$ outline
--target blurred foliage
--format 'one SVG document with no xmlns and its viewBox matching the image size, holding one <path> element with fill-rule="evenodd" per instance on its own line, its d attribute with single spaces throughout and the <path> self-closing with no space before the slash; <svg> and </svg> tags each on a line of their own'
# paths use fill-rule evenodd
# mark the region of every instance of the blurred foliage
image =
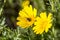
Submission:
<svg viewBox="0 0 60 40">
<path fill-rule="evenodd" d="M 16 23 L 16 17 L 18 16 L 18 12 L 22 9 L 22 5 L 21 7 L 23 1 L 25 0 L 0 0 L 0 40 L 60 40 L 60 31 L 59 33 L 60 29 L 60 0 L 30 0 L 30 4 L 34 7 L 37 8 L 38 12 L 38 16 L 40 12 L 44 11 L 51 12 L 53 14 L 54 20 L 53 24 L 54 24 L 52 28 L 52 30 L 51 30 L 47 33 L 45 33 L 41 35 L 35 35 L 37 34 L 33 33 L 32 28 L 23 29 L 17 26 Z"/>
</svg>

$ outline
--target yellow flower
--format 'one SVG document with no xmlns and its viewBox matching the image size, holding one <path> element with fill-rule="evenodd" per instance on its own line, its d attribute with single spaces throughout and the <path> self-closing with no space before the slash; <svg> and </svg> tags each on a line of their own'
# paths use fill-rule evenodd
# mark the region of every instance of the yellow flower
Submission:
<svg viewBox="0 0 60 40">
<path fill-rule="evenodd" d="M 50 12 L 48 16 L 47 16 L 46 12 L 44 12 L 39 15 L 41 16 L 36 18 L 36 22 L 34 23 L 35 27 L 34 25 L 33 29 L 36 34 L 41 34 L 45 31 L 46 32 L 48 32 L 49 28 L 51 28 L 52 24 L 51 21 L 52 23 L 52 14 Z"/>
<path fill-rule="evenodd" d="M 31 5 L 29 6 L 27 6 L 22 9 L 19 13 L 19 17 L 17 17 L 18 23 L 17 21 L 17 25 L 18 25 L 23 28 L 29 27 L 30 26 L 34 23 L 37 11 L 34 7 L 34 10 Z"/>
<path fill-rule="evenodd" d="M 28 6 L 30 3 L 30 1 L 28 0 L 26 0 L 22 2 L 22 7 Z"/>
</svg>

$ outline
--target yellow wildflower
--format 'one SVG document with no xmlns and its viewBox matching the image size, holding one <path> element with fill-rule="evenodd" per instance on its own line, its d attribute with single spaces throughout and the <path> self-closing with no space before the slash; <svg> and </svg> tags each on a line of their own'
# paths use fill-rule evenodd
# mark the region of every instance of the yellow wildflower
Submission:
<svg viewBox="0 0 60 40">
<path fill-rule="evenodd" d="M 23 28 L 29 27 L 30 26 L 34 23 L 37 11 L 34 7 L 34 10 L 31 5 L 29 6 L 27 6 L 22 9 L 19 13 L 19 17 L 17 17 L 18 23 L 17 21 L 17 25 L 18 25 Z"/>
<path fill-rule="evenodd" d="M 28 6 L 30 3 L 30 1 L 28 0 L 26 0 L 22 2 L 22 7 Z"/>
<path fill-rule="evenodd" d="M 36 22 L 34 23 L 35 27 L 34 25 L 33 29 L 36 34 L 41 34 L 45 31 L 46 32 L 48 32 L 49 28 L 51 28 L 52 24 L 51 21 L 52 23 L 52 14 L 50 12 L 48 16 L 47 17 L 46 12 L 44 12 L 39 15 L 41 16 L 36 18 Z"/>
</svg>

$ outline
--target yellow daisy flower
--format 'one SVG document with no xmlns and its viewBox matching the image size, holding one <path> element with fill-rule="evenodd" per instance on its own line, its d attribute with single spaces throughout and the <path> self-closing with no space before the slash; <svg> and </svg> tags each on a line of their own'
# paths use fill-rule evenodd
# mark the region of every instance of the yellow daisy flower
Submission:
<svg viewBox="0 0 60 40">
<path fill-rule="evenodd" d="M 19 17 L 17 17 L 18 23 L 17 21 L 17 25 L 18 25 L 23 28 L 29 27 L 30 26 L 34 23 L 37 11 L 34 7 L 34 10 L 31 5 L 29 6 L 27 6 L 22 9 L 19 13 Z"/>
<path fill-rule="evenodd" d="M 22 7 L 28 6 L 30 3 L 30 1 L 28 0 L 26 0 L 22 2 Z"/>
<path fill-rule="evenodd" d="M 33 27 L 34 32 L 37 34 L 41 34 L 45 31 L 46 32 L 48 32 L 49 28 L 51 28 L 52 24 L 51 21 L 52 23 L 52 14 L 50 12 L 48 16 L 47 16 L 46 12 L 42 12 L 44 13 L 40 13 L 40 17 L 38 17 L 36 18 L 36 22 L 34 23 L 35 27 Z"/>
</svg>

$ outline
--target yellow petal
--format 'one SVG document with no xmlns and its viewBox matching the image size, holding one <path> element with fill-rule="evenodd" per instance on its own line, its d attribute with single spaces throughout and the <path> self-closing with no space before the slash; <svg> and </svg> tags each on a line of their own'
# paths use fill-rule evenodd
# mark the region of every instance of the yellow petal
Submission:
<svg viewBox="0 0 60 40">
<path fill-rule="evenodd" d="M 40 16 L 42 19 L 46 19 L 47 17 L 46 12 L 44 12 L 40 14 Z"/>
<path fill-rule="evenodd" d="M 25 0 L 27 1 L 23 1 L 22 6 L 23 7 L 28 6 L 30 2 L 29 0 Z"/>
<path fill-rule="evenodd" d="M 36 17 L 37 13 L 37 11 L 34 7 L 34 13 L 33 11 L 34 17 Z"/>
</svg>

